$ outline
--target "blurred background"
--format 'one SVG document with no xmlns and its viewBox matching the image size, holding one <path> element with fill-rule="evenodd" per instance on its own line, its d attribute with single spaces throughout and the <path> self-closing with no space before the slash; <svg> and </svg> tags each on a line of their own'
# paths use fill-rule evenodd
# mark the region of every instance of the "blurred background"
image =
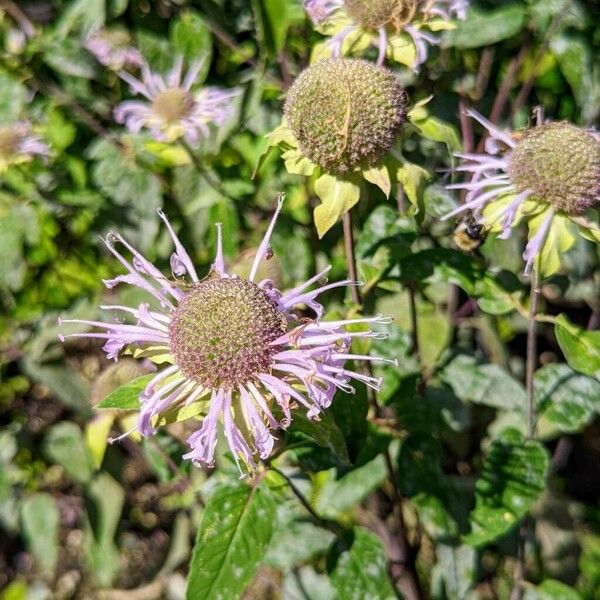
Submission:
<svg viewBox="0 0 600 600">
<path fill-rule="evenodd" d="M 180 461 L 192 424 L 174 423 L 151 439 L 130 438 L 111 446 L 106 439 L 129 428 L 130 413 L 92 410 L 110 392 L 144 372 L 144 366 L 128 359 L 110 363 L 94 341 L 58 342 L 58 317 L 97 319 L 100 300 L 122 305 L 141 301 L 130 288 L 105 290 L 101 280 L 121 273 L 99 238 L 114 227 L 167 273 L 171 243 L 155 212 L 162 206 L 200 269 L 208 267 L 215 252 L 215 221 L 223 224 L 226 259 L 244 274 L 281 190 L 288 195 L 274 238 L 269 276 L 284 288 L 307 278 L 330 261 L 332 280 L 347 276 L 340 224 L 319 241 L 312 220 L 313 197 L 307 179 L 288 174 L 278 156 L 271 155 L 253 180 L 257 160 L 266 147 L 265 135 L 279 124 L 285 90 L 309 60 L 312 42 L 319 39 L 297 0 L 2 0 L 0 6 L 0 126 L 26 120 L 49 149 L 49 156 L 11 164 L 8 143 L 0 137 L 0 600 L 183 598 L 193 538 L 207 496 L 218 481 L 237 478 L 231 463 L 209 474 Z M 466 278 L 478 278 L 460 263 L 424 283 L 418 305 L 422 361 L 431 366 L 447 351 L 462 349 L 503 368 L 500 374 L 460 361 L 447 369 L 439 403 L 414 404 L 414 358 L 410 356 L 408 297 L 398 281 L 382 281 L 396 263 L 394 252 L 416 242 L 416 249 L 450 247 L 452 225 L 436 220 L 456 202 L 442 187 L 451 152 L 478 141 L 481 131 L 461 128 L 458 109 L 471 106 L 517 129 L 529 123 L 532 108 L 542 104 L 548 117 L 596 126 L 600 112 L 600 3 L 594 0 L 479 1 L 458 29 L 440 34 L 441 42 L 420 74 L 397 69 L 413 103 L 432 94 L 430 139 L 408 133 L 404 142 L 405 155 L 428 170 L 431 178 L 421 191 L 425 212 L 420 234 L 376 188 L 356 209 L 358 268 L 370 287 L 364 312 L 379 311 L 396 317 L 392 339 L 382 351 L 401 360 L 400 369 L 388 372 L 382 401 L 395 403 L 407 428 L 435 437 L 435 468 L 470 495 L 482 462 L 480 446 L 492 427 L 511 416 L 502 398 L 493 407 L 485 400 L 495 385 L 514 394 L 502 377 L 522 378 L 526 321 L 516 313 L 489 315 L 470 309 Z M 569 585 L 570 595 L 534 596 L 600 600 L 600 422 L 594 408 L 568 433 L 549 426 L 545 439 L 552 456 L 552 482 L 536 510 L 538 553 L 545 575 Z M 195 164 L 175 148 L 129 132 L 113 121 L 114 105 L 132 95 L 116 73 L 119 63 L 102 64 L 85 44 L 99 30 L 113 43 L 137 49 L 155 71 L 166 72 L 178 54 L 189 60 L 206 57 L 198 82 L 239 90 L 234 115 L 201 144 Z M 292 523 L 295 513 L 283 503 L 280 529 L 244 598 L 336 598 L 336 591 L 322 577 L 332 532 Z M 435 551 L 433 530 L 446 527 L 438 520 L 428 529 L 421 549 L 422 573 L 436 598 L 507 598 L 512 583 L 500 557 L 516 555 L 514 540 L 501 541 L 477 555 L 453 556 L 454 580 L 448 581 L 451 556 Z M 592 330 L 600 328 L 599 249 L 582 240 L 564 258 L 564 270 L 543 288 L 547 313 L 566 313 L 573 323 Z M 504 243 L 489 239 L 481 250 L 486 263 L 513 275 L 506 288 L 520 289 L 522 234 Z M 332 517 L 356 509 L 380 481 L 358 481 L 345 488 L 350 497 Z M 541 330 L 539 342 L 542 366 L 560 360 L 560 351 L 550 331 Z M 333 467 L 317 451 L 293 457 L 305 470 L 320 474 Z M 598 385 L 585 384 L 564 394 L 588 394 L 590 406 L 598 406 Z M 321 507 L 335 506 L 341 492 L 334 485 L 319 502 Z M 357 457 L 355 430 L 342 427 L 351 457 Z M 331 311 L 344 311 L 344 297 L 330 296 Z M 407 496 L 421 494 L 423 485 L 407 483 Z M 432 265 L 422 263 L 423 279 L 431 275 Z M 447 293 L 461 286 L 452 306 Z M 382 242 L 395 235 L 397 248 Z"/>
</svg>

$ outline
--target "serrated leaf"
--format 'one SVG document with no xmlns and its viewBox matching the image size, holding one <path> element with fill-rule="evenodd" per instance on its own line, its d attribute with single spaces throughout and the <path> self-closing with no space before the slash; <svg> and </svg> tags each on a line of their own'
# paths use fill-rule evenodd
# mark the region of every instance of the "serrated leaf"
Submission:
<svg viewBox="0 0 600 600">
<path fill-rule="evenodd" d="M 550 364 L 541 368 L 535 373 L 534 386 L 536 401 L 540 418 L 538 426 L 543 432 L 548 425 L 556 432 L 572 433 L 577 431 L 592 419 L 594 415 L 600 412 L 600 383 L 597 379 L 580 374 L 565 364 Z"/>
<path fill-rule="evenodd" d="M 27 546 L 40 569 L 47 574 L 53 574 L 58 556 L 58 535 L 60 518 L 59 511 L 54 498 L 47 493 L 39 493 L 25 499 L 21 507 L 21 520 L 23 536 Z"/>
<path fill-rule="evenodd" d="M 421 135 L 426 138 L 435 141 L 445 143 L 449 151 L 459 151 L 462 147 L 462 145 L 456 129 L 454 126 L 439 119 L 429 115 L 423 119 L 414 122 L 420 131 Z"/>
<path fill-rule="evenodd" d="M 112 392 L 95 407 L 103 410 L 104 409 L 139 410 L 140 406 L 140 402 L 139 397 L 149 382 L 155 375 L 153 372 L 139 377 L 130 382 L 123 385 Z"/>
<path fill-rule="evenodd" d="M 489 543 L 502 536 L 515 527 L 526 514 L 544 489 L 550 459 L 546 450 L 539 442 L 525 439 L 523 435 L 515 429 L 510 428 L 503 431 L 501 435 L 492 442 L 484 462 L 481 474 L 476 483 L 476 505 L 469 517 L 471 532 L 464 536 L 464 541 L 470 545 L 479 546 Z"/>
<path fill-rule="evenodd" d="M 491 364 L 481 364 L 473 357 L 465 355 L 458 355 L 449 362 L 440 373 L 440 379 L 452 388 L 457 397 L 466 402 L 471 402 L 505 410 L 522 411 L 525 404 L 526 395 L 523 386 L 501 367 Z"/>
<path fill-rule="evenodd" d="M 331 575 L 331 581 L 337 592 L 340 600 L 391 600 L 396 598 L 389 578 L 386 559 L 382 542 L 376 535 L 361 527 L 356 527 L 352 530 L 353 538 L 350 548 L 342 552 Z"/>
<path fill-rule="evenodd" d="M 555 332 L 558 343 L 565 356 L 567 361 L 571 367 L 579 371 L 588 375 L 597 375 L 600 371 L 600 331 L 587 331 L 571 323 L 565 315 L 559 315 L 556 320 L 555 328 Z"/>
<path fill-rule="evenodd" d="M 359 201 L 360 195 L 360 186 L 355 178 L 342 178 L 326 173 L 318 178 L 315 183 L 315 192 L 319 197 L 322 203 L 314 209 L 314 219 L 319 238 L 322 238 L 325 233 L 334 226 L 342 215 L 347 212 Z"/>
<path fill-rule="evenodd" d="M 216 490 L 207 503 L 200 523 L 188 578 L 187 600 L 217 600 L 223 598 L 238 598 L 254 575 L 264 556 L 275 527 L 276 505 L 267 488 L 261 487 L 252 487 L 241 483 L 236 485 L 227 485 Z"/>
<path fill-rule="evenodd" d="M 353 507 L 369 493 L 378 487 L 388 477 L 383 456 L 379 455 L 368 463 L 352 469 L 345 473 L 337 475 L 335 469 L 331 470 L 330 477 L 320 490 L 316 500 L 315 507 L 320 513 L 326 516 L 336 517 L 341 513 Z"/>
</svg>

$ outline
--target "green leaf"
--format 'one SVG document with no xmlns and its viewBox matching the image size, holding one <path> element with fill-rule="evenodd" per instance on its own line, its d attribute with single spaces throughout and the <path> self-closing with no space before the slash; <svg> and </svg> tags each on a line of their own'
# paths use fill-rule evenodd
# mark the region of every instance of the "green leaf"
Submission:
<svg viewBox="0 0 600 600">
<path fill-rule="evenodd" d="M 522 411 L 525 405 L 526 394 L 521 384 L 502 368 L 497 365 L 489 364 L 481 364 L 473 357 L 466 355 L 458 355 L 449 362 L 440 373 L 440 379 L 452 388 L 457 397 L 466 402 L 471 402 L 505 410 Z"/>
<path fill-rule="evenodd" d="M 387 476 L 386 468 L 383 456 L 379 455 L 374 459 L 360 467 L 354 468 L 345 473 L 339 474 L 335 468 L 329 472 L 329 478 L 320 490 L 316 500 L 315 507 L 317 511 L 325 516 L 335 517 L 359 503 L 369 493 L 381 485 Z"/>
<path fill-rule="evenodd" d="M 205 600 L 216 600 L 222 598 L 238 598 L 253 577 L 265 554 L 275 527 L 276 505 L 267 487 L 252 487 L 241 483 L 234 485 L 227 485 L 216 490 L 207 503 L 199 527 L 188 579 L 187 598 L 193 600 L 201 598 Z"/>
<path fill-rule="evenodd" d="M 391 187 L 391 181 L 388 166 L 384 163 L 379 164 L 362 171 L 363 176 L 366 180 L 380 188 L 386 197 L 389 198 Z"/>
<path fill-rule="evenodd" d="M 359 201 L 360 195 L 360 187 L 355 178 L 347 178 L 343 179 L 327 173 L 318 178 L 315 183 L 315 192 L 321 200 L 321 204 L 314 209 L 314 221 L 319 237 L 322 238 L 325 233 L 334 226 L 341 216 L 347 212 Z"/>
<path fill-rule="evenodd" d="M 551 579 L 547 579 L 537 586 L 533 587 L 528 586 L 525 592 L 524 600 L 583 600 L 582 596 L 573 588 L 559 581 Z"/>
<path fill-rule="evenodd" d="M 430 177 L 429 172 L 417 165 L 406 162 L 398 168 L 396 176 L 399 182 L 403 187 L 407 197 L 413 206 L 419 207 L 421 202 L 424 188 Z"/>
<path fill-rule="evenodd" d="M 428 139 L 439 142 L 445 143 L 449 152 L 457 151 L 461 150 L 462 146 L 459 136 L 455 127 L 433 116 L 428 116 L 421 120 L 414 121 L 414 123 L 419 129 L 422 136 Z"/>
<path fill-rule="evenodd" d="M 475 549 L 466 545 L 455 546 L 442 543 L 438 543 L 436 547 L 436 556 L 437 560 L 432 573 L 432 597 L 450 600 L 463 600 L 469 597 L 469 592 L 475 580 L 477 572 L 477 553 Z"/>
<path fill-rule="evenodd" d="M 285 526 L 277 535 L 273 537 L 265 558 L 265 563 L 283 571 L 288 571 L 298 564 L 310 561 L 314 557 L 325 553 L 334 539 L 334 534 L 329 531 L 307 522 L 293 521 Z"/>
<path fill-rule="evenodd" d="M 523 435 L 515 429 L 510 428 L 504 430 L 500 437 L 493 441 L 484 462 L 481 474 L 476 484 L 476 505 L 469 516 L 471 532 L 463 537 L 466 543 L 476 546 L 484 545 L 502 536 L 515 527 L 526 514 L 544 489 L 549 463 L 549 458 L 546 450 L 539 442 L 525 439 Z"/>
<path fill-rule="evenodd" d="M 470 9 L 466 20 L 457 23 L 457 28 L 448 32 L 443 36 L 443 47 L 468 48 L 475 48 L 490 45 L 515 36 L 522 30 L 526 23 L 526 13 L 524 7 L 515 4 L 485 12 Z"/>
<path fill-rule="evenodd" d="M 349 458 L 345 440 L 342 432 L 333 419 L 330 413 L 326 412 L 321 415 L 319 420 L 309 419 L 306 414 L 297 410 L 292 422 L 288 431 L 289 434 L 299 433 L 305 436 L 318 445 L 329 450 L 336 457 L 340 464 L 349 464 Z"/>
<path fill-rule="evenodd" d="M 575 325 L 569 321 L 565 315 L 559 315 L 556 320 L 555 328 L 555 332 L 558 343 L 565 356 L 567 361 L 571 367 L 579 371 L 588 375 L 594 375 L 600 373 L 600 331 L 587 331 Z"/>
<path fill-rule="evenodd" d="M 186 58 L 190 62 L 199 60 L 203 60 L 202 67 L 195 81 L 195 85 L 201 84 L 205 79 L 210 68 L 212 53 L 212 43 L 210 31 L 199 13 L 192 10 L 184 10 L 172 24 L 170 30 L 170 37 L 174 50 L 179 54 Z"/>
<path fill-rule="evenodd" d="M 258 37 L 262 47 L 271 55 L 277 55 L 283 50 L 290 22 L 290 3 L 286 0 L 263 0 L 259 1 L 253 0 L 252 4 L 256 23 Z"/>
<path fill-rule="evenodd" d="M 82 431 L 75 423 L 65 421 L 53 426 L 48 432 L 44 440 L 44 450 L 49 459 L 63 467 L 67 474 L 75 481 L 83 484 L 88 483 L 92 476 L 94 468 L 94 462 L 88 450 Z"/>
<path fill-rule="evenodd" d="M 331 581 L 337 592 L 340 600 L 391 600 L 396 598 L 388 575 L 386 559 L 382 542 L 376 535 L 361 527 L 356 527 L 352 530 L 353 536 L 351 546 L 340 554 L 331 576 Z"/>
<path fill-rule="evenodd" d="M 27 89 L 17 80 L 13 78 L 0 69 L 0 123 L 4 124 L 13 122 L 20 118 L 23 109 L 27 102 Z"/>
<path fill-rule="evenodd" d="M 155 374 L 150 373 L 139 377 L 121 386 L 112 392 L 95 407 L 103 410 L 104 409 L 139 410 L 140 406 L 139 396 L 143 391 Z"/>
<path fill-rule="evenodd" d="M 584 425 L 590 421 L 596 413 L 600 412 L 600 383 L 597 379 L 585 376 L 575 371 L 565 364 L 549 364 L 538 370 L 535 374 L 534 386 L 536 402 L 540 416 L 538 427 L 544 433 L 547 425 L 557 432 L 572 433 L 577 431 Z"/>
<path fill-rule="evenodd" d="M 47 47 L 44 53 L 44 59 L 47 64 L 60 74 L 75 77 L 89 79 L 93 78 L 95 74 L 95 64 L 90 54 L 82 51 L 80 43 L 70 39 L 63 39 L 65 40 L 57 41 Z"/>
<path fill-rule="evenodd" d="M 59 511 L 54 498 L 47 493 L 39 493 L 25 499 L 21 506 L 21 520 L 23 536 L 29 550 L 33 555 L 37 564 L 44 573 L 50 575 L 54 572 L 58 556 L 58 535 L 60 519 Z"/>
<path fill-rule="evenodd" d="M 87 548 L 87 560 L 98 584 L 102 587 L 107 587 L 111 585 L 119 569 L 119 552 L 114 540 L 121 515 L 125 495 L 121 486 L 107 473 L 100 473 L 89 485 L 87 489 L 88 500 L 93 507 L 93 511 L 88 511 L 88 522 L 86 526 Z"/>
<path fill-rule="evenodd" d="M 305 176 L 311 176 L 317 167 L 318 166 L 307 157 L 297 148 L 292 148 L 283 152 L 282 157 L 284 160 L 286 169 L 290 173 Z"/>
</svg>

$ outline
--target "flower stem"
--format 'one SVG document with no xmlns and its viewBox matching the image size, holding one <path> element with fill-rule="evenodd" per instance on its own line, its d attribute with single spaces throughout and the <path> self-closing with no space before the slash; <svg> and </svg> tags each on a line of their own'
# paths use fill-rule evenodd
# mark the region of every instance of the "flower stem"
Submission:
<svg viewBox="0 0 600 600">
<path fill-rule="evenodd" d="M 534 268 L 532 274 L 530 297 L 530 304 L 528 324 L 527 339 L 526 374 L 526 385 L 527 405 L 526 409 L 527 431 L 527 435 L 528 439 L 532 439 L 534 435 L 535 421 L 534 390 L 534 374 L 537 363 L 537 321 L 536 317 L 539 303 L 540 292 L 539 285 L 539 276 L 538 269 Z"/>
<path fill-rule="evenodd" d="M 402 510 L 403 500 L 394 470 L 392 461 L 388 448 L 384 453 L 388 475 L 388 479 L 393 491 L 393 509 L 389 519 L 385 520 L 387 526 L 383 539 L 395 587 L 400 596 L 410 600 L 419 600 L 423 597 L 420 586 L 414 562 L 416 551 L 410 544 L 408 540 Z M 354 281 L 357 281 L 357 273 L 355 249 L 351 212 L 346 212 L 343 216 L 343 222 L 344 244 L 349 277 Z M 369 387 L 367 390 L 369 402 L 376 417 L 381 417 L 382 410 L 373 391 Z M 358 305 L 362 305 L 362 297 L 356 285 L 351 288 L 353 302 Z"/>
<path fill-rule="evenodd" d="M 345 252 L 349 276 L 353 282 L 358 282 L 354 238 L 351 212 L 347 211 L 343 216 L 343 228 Z M 362 305 L 362 300 L 361 295 L 357 285 L 352 285 L 350 288 L 353 302 L 357 305 Z"/>
</svg>

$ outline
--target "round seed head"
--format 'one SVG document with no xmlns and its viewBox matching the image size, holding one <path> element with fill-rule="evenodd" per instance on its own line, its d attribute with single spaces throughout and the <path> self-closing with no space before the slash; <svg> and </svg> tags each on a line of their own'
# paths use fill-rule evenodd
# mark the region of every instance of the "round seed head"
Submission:
<svg viewBox="0 0 600 600">
<path fill-rule="evenodd" d="M 317 62 L 303 71 L 290 88 L 285 105 L 285 115 L 304 155 L 328 171 L 343 173 L 360 166 L 370 166 L 382 158 L 392 146 L 406 121 L 407 96 L 392 72 L 362 59 L 335 58 Z"/>
<path fill-rule="evenodd" d="M 377 29 L 390 24 L 399 30 L 405 24 L 410 22 L 414 16 L 419 6 L 420 0 L 345 0 L 344 4 L 346 11 L 355 22 L 364 27 L 370 29 Z"/>
<path fill-rule="evenodd" d="M 194 99 L 191 94 L 180 88 L 169 88 L 159 93 L 154 100 L 152 104 L 152 109 L 154 113 L 168 123 L 174 123 L 189 115 L 194 107 Z"/>
<path fill-rule="evenodd" d="M 267 371 L 271 365 L 272 356 L 278 351 L 278 347 L 269 344 L 287 331 L 287 320 L 262 290 L 250 281 L 234 278 L 204 280 L 193 287 L 173 312 L 169 328 L 170 347 L 177 363 L 185 376 L 208 388 L 233 388 L 253 380 L 257 374 Z"/>
<path fill-rule="evenodd" d="M 592 134 L 569 123 L 561 122 L 554 122 L 531 128 L 525 132 L 510 156 L 509 165 L 509 177 L 519 193 L 531 189 L 533 198 L 550 203 L 557 209 L 572 214 L 579 214 L 600 201 L 600 141 Z"/>
</svg>

